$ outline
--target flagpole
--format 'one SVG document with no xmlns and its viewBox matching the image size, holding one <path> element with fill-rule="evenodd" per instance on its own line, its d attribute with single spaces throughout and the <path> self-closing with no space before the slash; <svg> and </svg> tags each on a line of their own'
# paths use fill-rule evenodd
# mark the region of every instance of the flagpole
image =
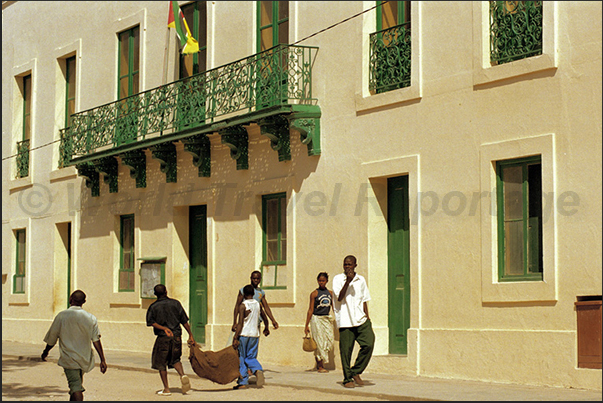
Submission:
<svg viewBox="0 0 603 403">
<path fill-rule="evenodd" d="M 163 73 L 163 85 L 167 84 L 167 64 L 169 48 L 169 32 L 170 28 L 168 27 L 167 26 L 166 33 L 166 37 L 164 54 Z"/>
</svg>

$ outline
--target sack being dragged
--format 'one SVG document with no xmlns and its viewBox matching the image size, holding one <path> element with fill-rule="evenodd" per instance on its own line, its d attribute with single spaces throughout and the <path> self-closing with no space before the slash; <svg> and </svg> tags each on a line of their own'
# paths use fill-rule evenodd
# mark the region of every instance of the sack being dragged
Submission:
<svg viewBox="0 0 603 403">
<path fill-rule="evenodd" d="M 192 369 L 198 376 L 220 384 L 227 384 L 234 381 L 240 376 L 239 371 L 239 359 L 237 350 L 230 346 L 218 351 L 202 351 L 199 344 L 195 343 L 189 343 L 190 352 L 189 357 Z"/>
</svg>

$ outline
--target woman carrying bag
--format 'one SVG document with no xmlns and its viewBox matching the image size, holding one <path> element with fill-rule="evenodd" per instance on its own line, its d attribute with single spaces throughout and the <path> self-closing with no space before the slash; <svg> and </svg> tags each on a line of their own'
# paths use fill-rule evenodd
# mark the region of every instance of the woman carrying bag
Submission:
<svg viewBox="0 0 603 403">
<path fill-rule="evenodd" d="M 333 348 L 334 336 L 331 312 L 333 297 L 332 292 L 325 287 L 328 282 L 328 273 L 322 272 L 317 275 L 318 288 L 313 291 L 310 295 L 309 309 L 308 309 L 305 327 L 305 335 L 303 347 L 305 351 L 313 351 L 317 365 L 318 372 L 323 373 L 329 372 L 324 367 L 324 362 L 328 360 L 328 354 Z M 311 340 L 314 340 L 316 348 L 311 350 Z"/>
</svg>

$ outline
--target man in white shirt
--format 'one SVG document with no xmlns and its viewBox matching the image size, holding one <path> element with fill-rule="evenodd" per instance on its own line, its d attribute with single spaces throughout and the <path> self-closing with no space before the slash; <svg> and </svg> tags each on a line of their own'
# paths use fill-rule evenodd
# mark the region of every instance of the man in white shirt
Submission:
<svg viewBox="0 0 603 403">
<path fill-rule="evenodd" d="M 44 339 L 47 344 L 41 356 L 42 361 L 46 361 L 49 352 L 59 339 L 60 356 L 58 363 L 64 370 L 69 386 L 70 400 L 83 401 L 83 394 L 85 390 L 82 385 L 84 373 L 89 372 L 94 368 L 94 356 L 91 346 L 91 341 L 100 357 L 100 369 L 103 374 L 107 371 L 107 366 L 103 352 L 97 320 L 95 316 L 83 310 L 82 306 L 86 301 L 86 294 L 80 290 L 76 290 L 71 295 L 69 300 L 70 304 L 69 308 L 60 312 L 55 318 Z"/>
<path fill-rule="evenodd" d="M 339 340 L 340 354 L 344 378 L 343 384 L 347 388 L 364 385 L 360 375 L 368 366 L 374 347 L 375 337 L 369 316 L 367 301 L 371 299 L 365 278 L 355 272 L 356 262 L 355 256 L 349 255 L 344 258 L 343 265 L 344 273 L 337 274 L 333 280 L 333 292 L 336 297 L 334 304 L 334 312 L 340 336 Z M 359 344 L 360 348 L 354 364 L 350 367 L 353 349 L 355 341 Z"/>
</svg>

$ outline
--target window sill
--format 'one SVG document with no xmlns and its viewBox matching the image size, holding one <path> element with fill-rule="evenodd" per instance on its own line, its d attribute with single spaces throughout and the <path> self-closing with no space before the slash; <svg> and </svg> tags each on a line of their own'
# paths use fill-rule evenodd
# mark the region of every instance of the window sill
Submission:
<svg viewBox="0 0 603 403">
<path fill-rule="evenodd" d="M 557 69 L 554 59 L 549 54 L 544 54 L 490 67 L 474 69 L 473 78 L 473 83 L 475 86 L 493 83 L 499 81 L 515 78 L 529 79 L 534 74 Z"/>
<path fill-rule="evenodd" d="M 30 174 L 29 176 L 12 180 L 9 183 L 9 189 L 11 192 L 14 191 L 19 190 L 33 186 L 33 182 Z"/>
<path fill-rule="evenodd" d="M 365 96 L 359 93 L 356 94 L 355 101 L 356 112 L 365 112 L 374 109 L 388 106 L 392 106 L 407 102 L 416 102 L 421 99 L 421 95 L 419 85 L 411 85 L 411 86 L 386 92 L 378 94 Z"/>
<path fill-rule="evenodd" d="M 77 171 L 75 167 L 73 166 L 68 166 L 70 167 L 61 168 L 54 170 L 49 173 L 49 179 L 51 183 L 57 181 L 68 179 L 76 178 L 77 176 Z"/>
<path fill-rule="evenodd" d="M 132 292 L 115 292 L 111 295 L 109 303 L 111 307 L 117 307 L 122 306 L 131 307 L 135 307 L 137 308 L 141 306 L 141 300 L 138 292 L 134 291 Z"/>
<path fill-rule="evenodd" d="M 9 306 L 18 306 L 16 305 L 24 306 L 28 306 L 30 302 L 29 301 L 29 296 L 27 293 L 21 294 L 17 294 L 11 293 L 9 297 L 9 301 L 8 302 Z"/>
</svg>

